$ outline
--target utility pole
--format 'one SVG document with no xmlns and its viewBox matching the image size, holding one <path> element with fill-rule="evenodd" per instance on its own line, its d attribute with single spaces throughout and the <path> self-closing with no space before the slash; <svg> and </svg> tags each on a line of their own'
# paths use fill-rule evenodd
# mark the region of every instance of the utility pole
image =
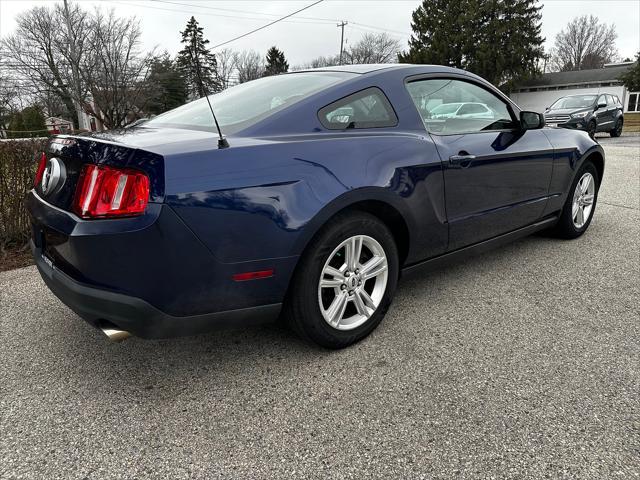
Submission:
<svg viewBox="0 0 640 480">
<path fill-rule="evenodd" d="M 67 0 L 64 0 L 65 17 L 68 36 L 71 62 L 71 67 L 74 84 L 71 89 L 75 94 L 76 97 L 75 102 L 77 110 L 78 124 L 79 129 L 84 127 L 82 120 L 80 97 L 81 94 L 79 84 L 79 74 L 77 68 L 78 57 L 76 56 L 75 41 L 75 37 L 72 30 L 70 18 L 70 13 Z"/>
<path fill-rule="evenodd" d="M 337 24 L 337 27 L 341 28 L 341 37 L 340 48 L 339 65 L 342 65 L 343 55 L 344 35 L 344 27 L 349 23 L 344 20 Z"/>
</svg>

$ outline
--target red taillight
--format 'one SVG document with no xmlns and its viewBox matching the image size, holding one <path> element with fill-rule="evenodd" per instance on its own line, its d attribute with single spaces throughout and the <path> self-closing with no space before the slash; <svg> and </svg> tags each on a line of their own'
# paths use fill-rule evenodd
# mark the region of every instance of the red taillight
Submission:
<svg viewBox="0 0 640 480">
<path fill-rule="evenodd" d="M 42 180 L 43 175 L 46 168 L 47 160 L 45 152 L 41 152 L 41 154 L 38 166 L 34 180 L 34 189 Z"/>
<path fill-rule="evenodd" d="M 149 201 L 149 179 L 146 174 L 136 170 L 124 169 L 94 165 L 84 165 L 76 190 L 74 201 L 74 210 L 81 218 L 99 218 L 121 216 L 133 216 L 143 214 Z"/>
</svg>

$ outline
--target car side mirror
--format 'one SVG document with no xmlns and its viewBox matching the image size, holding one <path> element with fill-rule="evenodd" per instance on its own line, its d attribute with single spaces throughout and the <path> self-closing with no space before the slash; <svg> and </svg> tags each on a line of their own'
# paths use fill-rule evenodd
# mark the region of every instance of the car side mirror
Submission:
<svg viewBox="0 0 640 480">
<path fill-rule="evenodd" d="M 599 108 L 603 108 L 607 106 L 607 104 L 603 102 L 602 103 L 598 103 L 597 107 Z"/>
<path fill-rule="evenodd" d="M 545 124 L 545 120 L 543 115 L 539 113 L 530 111 L 520 111 L 520 122 L 522 130 L 538 129 L 543 128 Z"/>
</svg>

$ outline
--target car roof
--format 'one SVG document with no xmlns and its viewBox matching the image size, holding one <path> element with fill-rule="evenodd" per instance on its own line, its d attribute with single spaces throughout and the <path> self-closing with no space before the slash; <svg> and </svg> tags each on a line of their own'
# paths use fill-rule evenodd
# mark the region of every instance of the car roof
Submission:
<svg viewBox="0 0 640 480">
<path fill-rule="evenodd" d="M 457 68 L 440 65 L 426 64 L 392 63 L 386 63 L 384 64 L 355 64 L 332 66 L 306 69 L 294 71 L 288 73 L 309 72 L 321 72 L 325 71 L 330 72 L 335 71 L 351 73 L 363 75 L 373 73 L 377 73 L 382 71 L 395 70 L 405 70 L 409 73 L 417 74 L 424 73 L 456 73 L 474 77 L 480 78 L 469 72 Z"/>
<path fill-rule="evenodd" d="M 307 69 L 300 70 L 300 72 L 319 71 L 338 71 L 350 73 L 363 74 L 390 68 L 407 66 L 407 64 L 393 64 L 355 64 L 331 66 Z"/>
</svg>

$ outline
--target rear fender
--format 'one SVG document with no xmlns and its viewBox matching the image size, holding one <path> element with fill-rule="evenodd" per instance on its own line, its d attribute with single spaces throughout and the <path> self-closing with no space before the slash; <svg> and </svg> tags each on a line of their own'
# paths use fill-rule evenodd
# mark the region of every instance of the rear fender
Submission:
<svg viewBox="0 0 640 480">
<path fill-rule="evenodd" d="M 417 228 L 417 220 L 406 203 L 397 195 L 388 189 L 380 187 L 365 187 L 346 192 L 329 203 L 316 214 L 305 226 L 295 243 L 295 250 L 299 252 L 304 252 L 311 241 L 317 234 L 322 227 L 326 224 L 335 216 L 341 212 L 353 208 L 357 208 L 357 205 L 366 202 L 376 201 L 381 202 L 395 209 L 400 215 L 406 224 L 409 235 L 409 245 L 412 244 L 411 240 L 412 232 L 416 232 Z"/>
</svg>

